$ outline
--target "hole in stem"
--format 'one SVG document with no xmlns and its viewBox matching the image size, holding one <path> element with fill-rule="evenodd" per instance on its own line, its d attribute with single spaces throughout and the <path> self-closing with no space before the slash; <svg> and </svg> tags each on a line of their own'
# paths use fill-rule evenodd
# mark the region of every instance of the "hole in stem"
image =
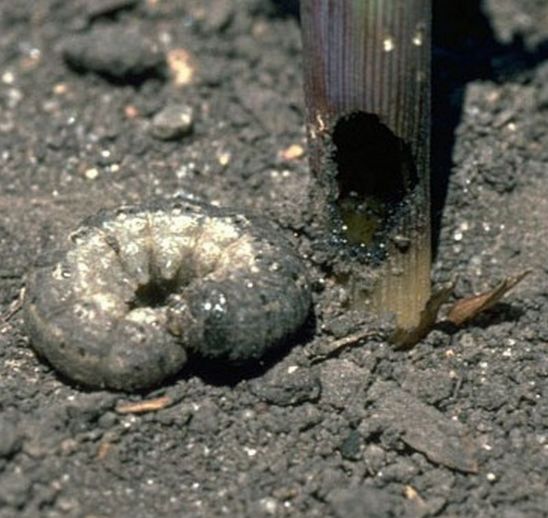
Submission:
<svg viewBox="0 0 548 518">
<path fill-rule="evenodd" d="M 416 186 L 418 179 L 416 169 L 408 146 L 387 127 L 381 123 L 377 115 L 358 111 L 342 117 L 336 122 L 332 135 L 334 147 L 333 160 L 337 169 L 338 198 L 337 203 L 348 240 L 355 244 L 372 244 L 375 235 L 386 229 L 390 221 L 407 194 Z"/>
</svg>

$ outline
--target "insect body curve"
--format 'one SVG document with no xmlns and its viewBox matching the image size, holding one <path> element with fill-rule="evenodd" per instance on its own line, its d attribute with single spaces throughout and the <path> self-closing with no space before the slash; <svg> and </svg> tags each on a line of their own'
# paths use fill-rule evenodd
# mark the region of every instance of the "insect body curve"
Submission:
<svg viewBox="0 0 548 518">
<path fill-rule="evenodd" d="M 189 352 L 234 362 L 256 359 L 282 343 L 302 325 L 310 311 L 311 297 L 305 266 L 285 236 L 269 222 L 253 220 L 242 214 L 212 206 L 185 196 L 103 211 L 83 222 L 79 228 L 65 239 L 58 250 L 50 252 L 44 264 L 29 276 L 24 307 L 25 322 L 34 348 L 58 370 L 74 381 L 91 387 L 106 387 L 121 390 L 137 390 L 156 385 L 182 368 Z"/>
</svg>

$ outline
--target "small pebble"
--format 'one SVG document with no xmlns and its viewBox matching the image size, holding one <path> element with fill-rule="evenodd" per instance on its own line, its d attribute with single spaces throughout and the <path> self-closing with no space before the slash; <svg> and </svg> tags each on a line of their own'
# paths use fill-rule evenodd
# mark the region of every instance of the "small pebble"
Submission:
<svg viewBox="0 0 548 518">
<path fill-rule="evenodd" d="M 363 443 L 363 439 L 360 434 L 357 430 L 352 430 L 344 440 L 341 445 L 339 449 L 343 458 L 354 461 L 359 460 L 362 456 Z"/>
<path fill-rule="evenodd" d="M 68 38 L 62 43 L 62 54 L 67 64 L 79 71 L 86 72 L 94 72 L 116 81 L 126 82 L 130 83 L 150 76 L 155 77 L 161 76 L 165 63 L 165 56 L 158 51 L 155 44 L 136 32 L 132 32 L 117 26 L 92 29 L 94 30 Z"/>
<path fill-rule="evenodd" d="M 297 144 L 293 144 L 288 147 L 284 149 L 279 153 L 279 157 L 283 160 L 288 161 L 295 160 L 302 157 L 304 154 L 304 148 Z"/>
<path fill-rule="evenodd" d="M 97 178 L 99 174 L 98 170 L 95 168 L 90 168 L 85 171 L 85 177 L 89 180 L 93 180 Z"/>
<path fill-rule="evenodd" d="M 194 59 L 189 52 L 182 48 L 175 48 L 167 52 L 166 56 L 167 66 L 172 79 L 175 85 L 180 87 L 190 84 L 194 78 L 195 70 Z"/>
<path fill-rule="evenodd" d="M 192 108 L 187 105 L 172 104 L 167 106 L 155 115 L 152 121 L 151 132 L 154 137 L 160 140 L 174 140 L 188 135 L 192 132 L 194 119 Z"/>
</svg>

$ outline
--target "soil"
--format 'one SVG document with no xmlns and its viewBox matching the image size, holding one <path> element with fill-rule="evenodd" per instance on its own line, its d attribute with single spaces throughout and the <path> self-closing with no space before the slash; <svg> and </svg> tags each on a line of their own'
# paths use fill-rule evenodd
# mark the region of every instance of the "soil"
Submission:
<svg viewBox="0 0 548 518">
<path fill-rule="evenodd" d="M 471 295 L 527 268 L 533 271 L 504 301 L 460 329 L 441 324 L 410 351 L 396 351 L 380 334 L 326 358 L 316 354 L 337 341 L 364 329 L 368 317 L 343 310 L 348 294 L 329 277 L 329 267 L 308 230 L 313 217 L 306 208 L 311 179 L 306 156 L 298 16 L 295 2 L 263 0 L 18 0 L 1 0 L 0 11 L 0 517 L 330 516 L 493 516 L 509 518 L 546 516 L 548 459 L 548 321 L 548 269 L 545 262 L 548 237 L 548 40 L 548 5 L 542 0 L 527 0 L 434 2 L 433 177 L 432 181 L 436 250 L 432 281 L 437 285 L 458 277 L 455 296 Z M 32 352 L 18 306 L 26 274 L 56 241 L 97 210 L 189 191 L 213 203 L 254 213 L 279 223 L 307 262 L 314 289 L 314 314 L 303 331 L 282 351 L 258 364 L 238 367 L 195 359 L 177 377 L 156 390 L 133 395 L 83 389 L 62 378 Z M 194 118 L 181 130 L 169 115 L 162 131 L 154 116 L 168 106 L 182 107 Z M 117 45 L 117 35 L 131 34 Z M 130 405 L 152 399 L 146 407 Z"/>
</svg>

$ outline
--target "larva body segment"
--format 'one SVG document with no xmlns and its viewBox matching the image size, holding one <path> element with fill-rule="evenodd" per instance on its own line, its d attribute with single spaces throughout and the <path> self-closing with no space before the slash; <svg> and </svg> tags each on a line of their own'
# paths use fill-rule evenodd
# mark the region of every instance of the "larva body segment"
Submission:
<svg viewBox="0 0 548 518">
<path fill-rule="evenodd" d="M 184 329 L 190 329 L 192 334 L 183 339 L 188 347 L 208 357 L 236 360 L 243 358 L 259 358 L 267 351 L 269 344 L 278 343 L 301 325 L 309 312 L 310 298 L 308 283 L 303 265 L 288 243 L 276 238 L 278 233 L 270 233 L 273 229 L 255 226 L 247 228 L 245 235 L 222 251 L 215 269 L 199 282 L 192 283 L 185 291 L 185 296 L 179 305 L 175 304 L 171 307 L 169 317 L 175 327 L 179 326 L 181 334 L 185 334 Z"/>
<path fill-rule="evenodd" d="M 272 224 L 250 220 L 244 215 L 217 208 L 186 197 L 178 197 L 171 200 L 124 207 L 113 211 L 103 211 L 88 219 L 55 250 L 44 264 L 29 276 L 24 311 L 26 324 L 34 349 L 68 378 L 88 386 L 133 391 L 155 385 L 178 372 L 186 361 L 189 350 L 203 356 L 239 362 L 258 358 L 285 340 L 303 324 L 310 310 L 311 298 L 305 267 L 285 237 Z"/>
</svg>

